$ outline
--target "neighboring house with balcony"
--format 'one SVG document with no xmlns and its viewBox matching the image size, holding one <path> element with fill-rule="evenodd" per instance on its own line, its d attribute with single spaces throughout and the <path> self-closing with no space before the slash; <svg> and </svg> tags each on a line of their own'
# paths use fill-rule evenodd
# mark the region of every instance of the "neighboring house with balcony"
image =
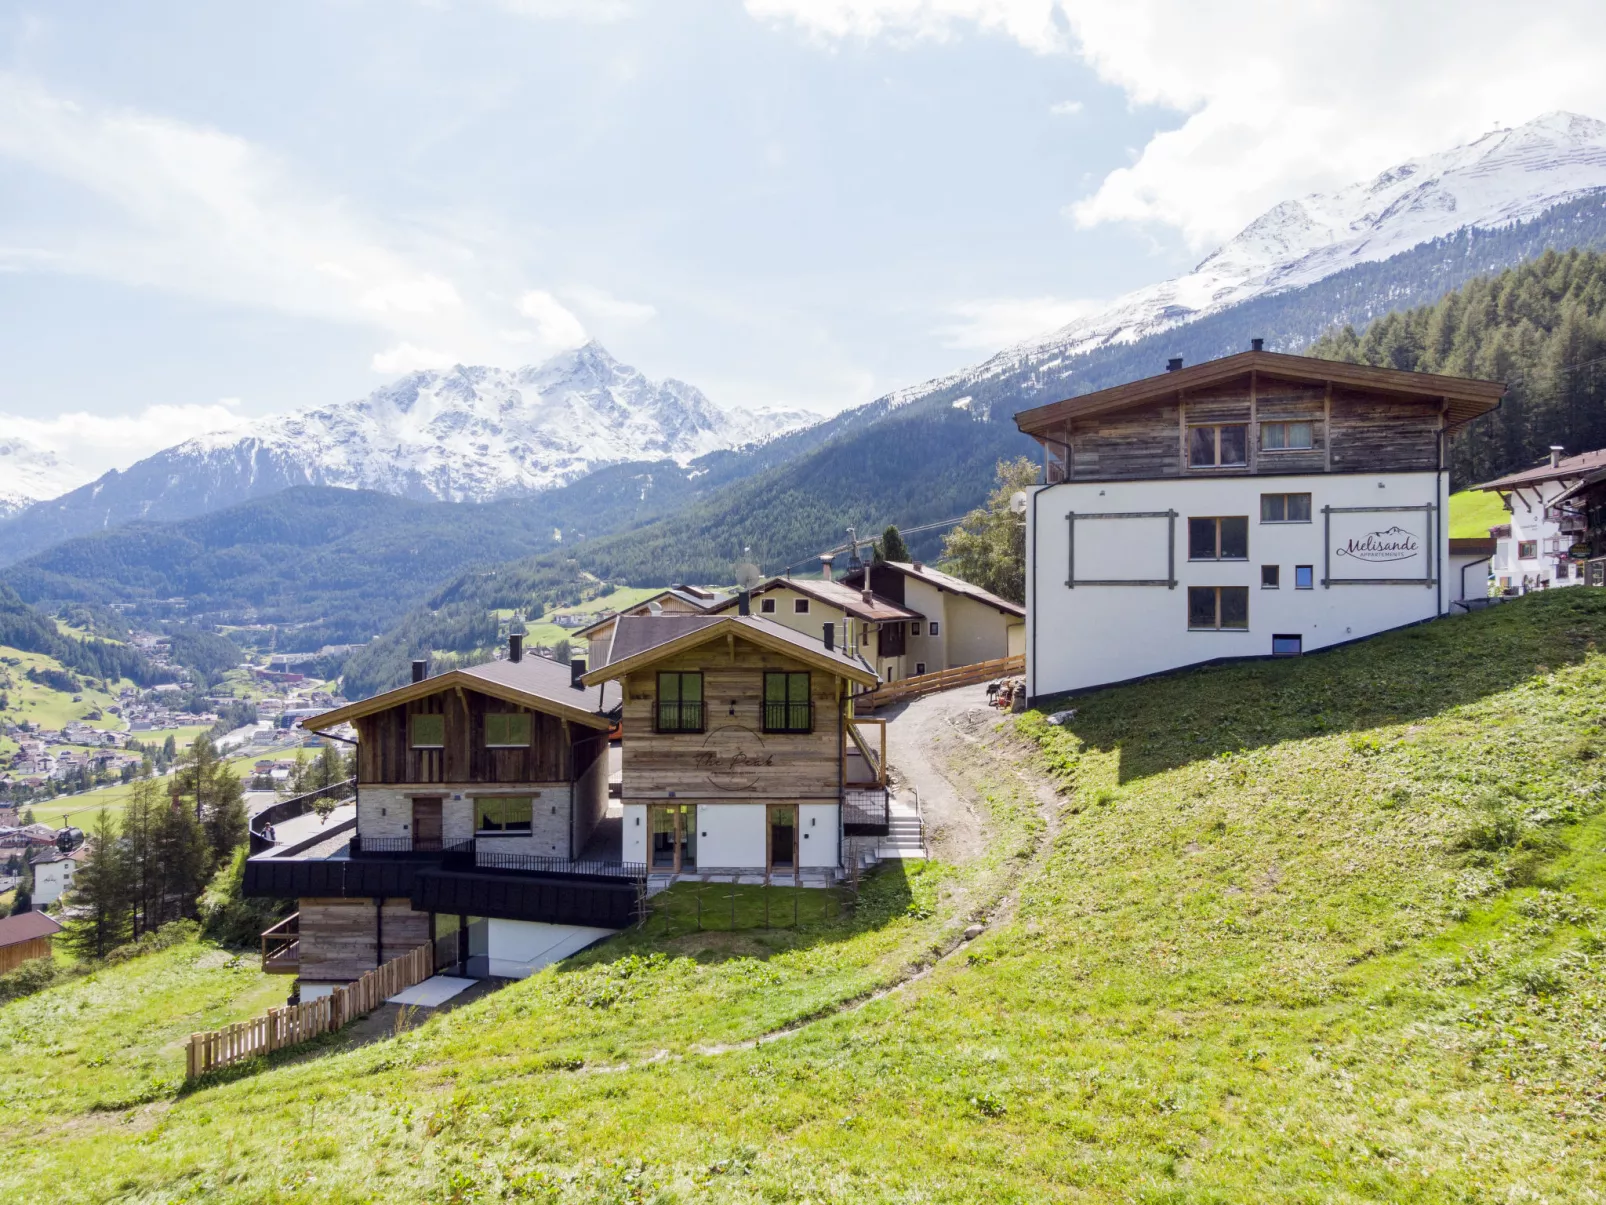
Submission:
<svg viewBox="0 0 1606 1205">
<path fill-rule="evenodd" d="M 1552 445 L 1546 462 L 1473 488 L 1498 494 L 1510 517 L 1507 523 L 1489 529 L 1497 544 L 1490 570 L 1502 594 L 1523 594 L 1532 590 L 1585 584 L 1589 557 L 1579 546 L 1586 526 L 1583 515 L 1557 503 L 1587 477 L 1606 467 L 1606 448 L 1566 458 L 1563 447 Z"/>
<path fill-rule="evenodd" d="M 1398 371 L 1266 352 L 1253 350 L 1184 368 L 1178 359 L 1156 376 L 1020 412 L 1016 424 L 1044 448 L 1046 482 L 1027 499 L 1027 687 L 1030 698 L 1081 690 L 1218 660 L 1297 655 L 1448 613 L 1462 591 L 1447 537 L 1447 442 L 1452 431 L 1494 408 L 1505 389 L 1500 383 Z M 1480 598 L 1485 592 L 1481 578 L 1467 587 Z"/>
<path fill-rule="evenodd" d="M 1025 646 L 1026 608 L 975 585 L 920 562 L 875 561 L 846 575 L 845 584 L 858 589 L 867 581 L 874 594 L 916 614 L 907 624 L 906 661 L 911 675 L 923 675 L 1023 654 Z"/>
<path fill-rule="evenodd" d="M 877 686 L 877 675 L 864 659 L 840 647 L 833 628 L 815 637 L 747 611 L 745 598 L 735 614 L 626 616 L 619 619 L 610 662 L 583 675 L 587 684 L 617 683 L 622 696 L 624 741 L 622 751 L 623 859 L 648 863 L 654 874 L 677 875 L 716 870 L 800 877 L 811 870 L 833 878 L 844 859 L 844 840 L 888 831 L 883 753 L 851 713 L 851 694 Z"/>
<path fill-rule="evenodd" d="M 1574 540 L 1574 553 L 1581 553 L 1585 584 L 1597 587 L 1606 586 L 1606 464 L 1589 472 L 1552 501 L 1550 505 L 1564 520 L 1571 519 L 1581 522 L 1581 530 L 1571 523 L 1565 528 Z"/>
</svg>

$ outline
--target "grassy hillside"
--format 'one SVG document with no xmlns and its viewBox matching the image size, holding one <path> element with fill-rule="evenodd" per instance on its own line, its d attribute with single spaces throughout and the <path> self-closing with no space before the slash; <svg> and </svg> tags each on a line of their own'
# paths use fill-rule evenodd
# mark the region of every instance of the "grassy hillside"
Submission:
<svg viewBox="0 0 1606 1205">
<path fill-rule="evenodd" d="M 123 720 L 106 709 L 118 703 L 116 691 L 131 684 L 126 680 L 113 684 L 113 691 L 102 690 L 98 682 L 80 678 L 82 689 L 75 692 L 58 690 L 47 681 L 29 679 L 28 672 L 57 674 L 69 671 L 53 657 L 0 645 L 0 694 L 5 696 L 6 706 L 0 708 L 0 721 L 35 722 L 49 729 L 59 729 L 69 721 L 85 719 L 97 711 L 102 718 L 88 721 L 98 727 L 116 729 L 125 727 Z M 15 742 L 0 734 L 0 757 L 8 758 L 16 750 Z"/>
<path fill-rule="evenodd" d="M 63 1092 L 49 1116 L 0 1136 L 0 1187 L 52 1183 L 64 1200 L 453 1201 L 1583 1201 L 1606 1195 L 1606 1072 L 1599 1055 L 1606 897 L 1606 591 L 1556 591 L 1321 655 L 1207 670 L 1084 697 L 1061 728 L 1038 713 L 975 725 L 948 769 L 986 816 L 989 840 L 978 863 L 876 877 L 855 920 L 790 934 L 630 936 L 397 1037 L 350 1053 L 258 1070 L 140 1106 L 91 1110 L 92 1091 Z M 62 1004 L 78 1045 L 91 1047 L 104 1015 Z M 15 1038 L 0 1047 L 0 1083 L 34 1054 Z M 981 916 L 989 927 L 974 943 L 955 945 L 957 929 Z M 0 1007 L 0 1034 L 20 1032 Z"/>
<path fill-rule="evenodd" d="M 1449 538 L 1487 538 L 1491 527 L 1508 522 L 1509 518 L 1497 494 L 1482 491 L 1464 490 L 1451 495 L 1449 501 L 1450 511 Z"/>
</svg>

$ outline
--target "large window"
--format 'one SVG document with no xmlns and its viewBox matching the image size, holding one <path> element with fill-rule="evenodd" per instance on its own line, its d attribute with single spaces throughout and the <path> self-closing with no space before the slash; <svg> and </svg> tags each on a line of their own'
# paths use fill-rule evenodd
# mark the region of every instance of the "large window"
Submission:
<svg viewBox="0 0 1606 1205">
<path fill-rule="evenodd" d="M 810 676 L 808 672 L 766 671 L 764 677 L 764 732 L 807 733 L 813 730 L 812 702 L 810 696 Z"/>
<path fill-rule="evenodd" d="M 504 832 L 529 833 L 532 826 L 532 799 L 528 796 L 479 796 L 474 799 L 477 831 L 489 833 Z"/>
<path fill-rule="evenodd" d="M 1313 424 L 1307 420 L 1293 422 L 1266 422 L 1261 424 L 1261 446 L 1264 451 L 1299 450 L 1310 450 L 1313 446 Z"/>
<path fill-rule="evenodd" d="M 1248 517 L 1189 518 L 1189 560 L 1245 560 L 1248 556 Z"/>
<path fill-rule="evenodd" d="M 1248 626 L 1248 587 L 1188 587 L 1188 627 L 1193 630 L 1246 630 Z"/>
<path fill-rule="evenodd" d="M 703 682 L 701 672 L 660 672 L 657 676 L 658 687 L 656 713 L 656 730 L 660 732 L 701 732 L 704 726 Z"/>
<path fill-rule="evenodd" d="M 411 714 L 409 718 L 409 734 L 411 747 L 416 749 L 439 748 L 444 747 L 445 725 L 445 716 L 441 714 Z"/>
<path fill-rule="evenodd" d="M 1261 494 L 1261 523 L 1309 523 L 1311 519 L 1311 495 L 1307 493 L 1289 493 L 1285 494 Z"/>
<path fill-rule="evenodd" d="M 527 748 L 532 742 L 532 717 L 527 713 L 487 713 L 484 718 L 485 744 L 487 748 Z"/>
<path fill-rule="evenodd" d="M 1189 466 L 1195 468 L 1247 466 L 1247 426 L 1243 424 L 1224 425 L 1194 426 L 1189 428 Z"/>
</svg>

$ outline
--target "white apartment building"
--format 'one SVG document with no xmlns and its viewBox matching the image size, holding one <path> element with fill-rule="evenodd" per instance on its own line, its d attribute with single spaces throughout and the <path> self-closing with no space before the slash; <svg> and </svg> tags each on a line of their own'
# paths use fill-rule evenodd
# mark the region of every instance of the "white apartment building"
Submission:
<svg viewBox="0 0 1606 1205">
<path fill-rule="evenodd" d="M 1587 553 L 1584 543 L 1585 522 L 1584 515 L 1556 507 L 1558 500 L 1592 473 L 1606 467 L 1606 448 L 1566 458 L 1562 446 L 1552 446 L 1546 463 L 1481 485 L 1477 489 L 1498 493 L 1510 517 L 1508 523 L 1489 529 L 1497 544 L 1490 569 L 1502 594 L 1523 594 L 1538 589 L 1585 584 Z"/>
<path fill-rule="evenodd" d="M 1027 690 L 1033 698 L 1096 687 L 1213 661 L 1297 655 L 1448 613 L 1468 576 L 1470 592 L 1483 596 L 1483 577 L 1461 573 L 1447 536 L 1448 479 L 1445 441 L 1450 430 L 1492 409 L 1505 389 L 1498 383 L 1402 372 L 1264 352 L 1256 349 L 1187 368 L 1174 360 L 1165 374 L 1019 413 L 1016 424 L 1045 448 L 1047 482 L 1027 497 Z"/>
</svg>

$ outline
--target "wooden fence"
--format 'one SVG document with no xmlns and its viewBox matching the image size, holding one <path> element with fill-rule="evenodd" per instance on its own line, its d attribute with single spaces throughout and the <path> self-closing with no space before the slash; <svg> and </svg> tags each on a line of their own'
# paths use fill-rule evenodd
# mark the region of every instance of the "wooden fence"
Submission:
<svg viewBox="0 0 1606 1205">
<path fill-rule="evenodd" d="M 1026 671 L 1024 654 L 976 663 L 928 674 L 909 677 L 883 686 L 872 692 L 854 696 L 855 711 L 870 710 L 948 688 L 1022 674 Z"/>
<path fill-rule="evenodd" d="M 301 1004 L 272 1009 L 264 1016 L 230 1025 L 218 1030 L 192 1034 L 187 1043 L 186 1076 L 191 1079 L 214 1069 L 294 1045 L 339 1028 L 374 1009 L 390 997 L 431 977 L 434 972 L 433 943 L 418 947 L 370 971 L 352 983 L 335 989 L 331 994 Z"/>
</svg>

